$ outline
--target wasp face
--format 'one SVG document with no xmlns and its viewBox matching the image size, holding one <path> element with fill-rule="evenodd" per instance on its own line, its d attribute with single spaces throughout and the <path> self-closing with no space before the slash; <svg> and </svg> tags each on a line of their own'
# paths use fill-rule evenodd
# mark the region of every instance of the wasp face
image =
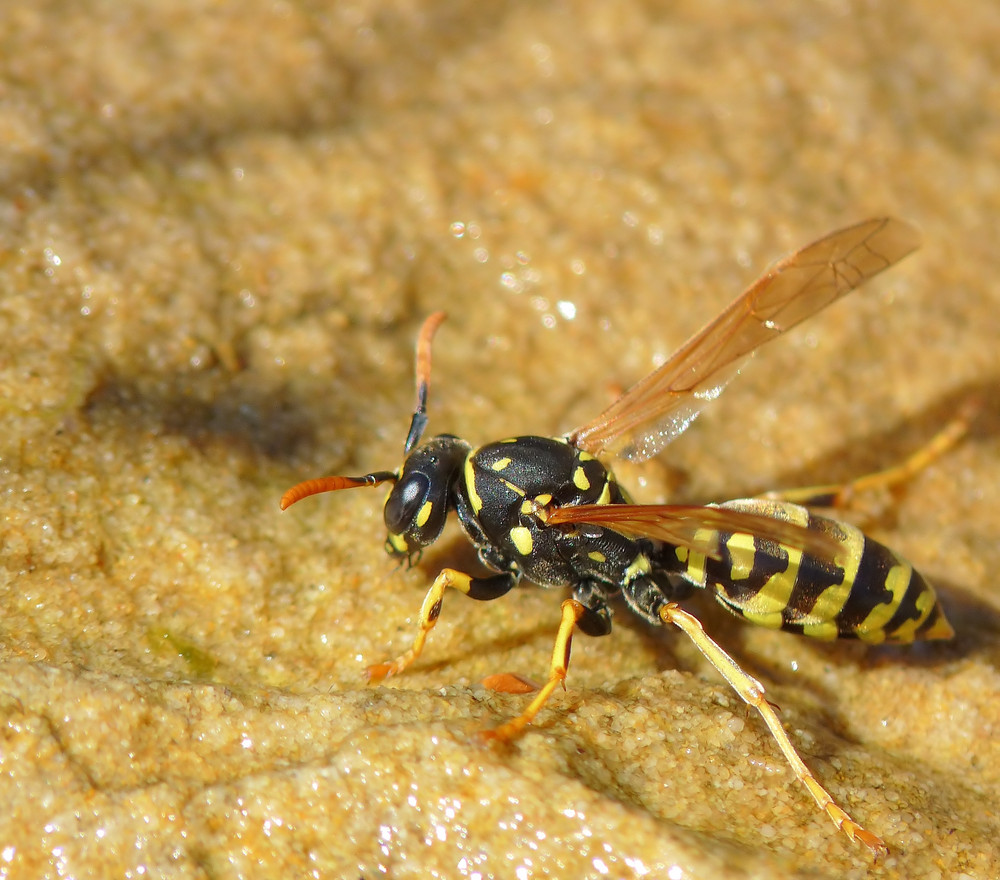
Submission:
<svg viewBox="0 0 1000 880">
<path fill-rule="evenodd" d="M 397 558 L 408 557 L 420 551 L 439 537 L 452 504 L 452 490 L 471 447 L 468 443 L 452 435 L 441 435 L 416 448 L 405 460 L 399 476 L 385 502 L 384 519 L 388 532 L 385 548 L 390 555 Z"/>
</svg>

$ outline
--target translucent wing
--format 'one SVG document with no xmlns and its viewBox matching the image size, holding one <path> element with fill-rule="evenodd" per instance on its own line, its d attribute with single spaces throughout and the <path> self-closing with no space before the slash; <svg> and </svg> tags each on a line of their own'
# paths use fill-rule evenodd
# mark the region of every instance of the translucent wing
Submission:
<svg viewBox="0 0 1000 880">
<path fill-rule="evenodd" d="M 711 558 L 720 559 L 721 534 L 741 533 L 792 547 L 811 554 L 821 560 L 831 562 L 843 547 L 830 535 L 772 517 L 726 508 L 690 505 L 647 505 L 611 504 L 565 506 L 550 512 L 545 519 L 547 524 L 585 523 L 604 526 L 628 535 L 646 537 L 673 545 L 686 547 Z"/>
<path fill-rule="evenodd" d="M 680 348 L 667 362 L 642 379 L 594 420 L 571 433 L 568 440 L 589 453 L 611 452 L 638 462 L 653 456 L 688 427 L 706 402 L 717 397 L 745 359 L 758 347 L 777 337 L 908 255 L 920 245 L 918 230 L 903 221 L 883 216 L 835 231 L 778 262 L 750 286 L 718 316 Z"/>
</svg>

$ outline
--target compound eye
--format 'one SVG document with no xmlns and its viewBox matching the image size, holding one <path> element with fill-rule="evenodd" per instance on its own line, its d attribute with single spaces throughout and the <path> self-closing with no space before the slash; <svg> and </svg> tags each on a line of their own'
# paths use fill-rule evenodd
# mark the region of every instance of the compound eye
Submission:
<svg viewBox="0 0 1000 880">
<path fill-rule="evenodd" d="M 405 534 L 415 525 L 415 521 L 427 498 L 430 490 L 430 481 L 426 475 L 419 473 L 411 473 L 395 485 L 387 498 L 384 509 L 384 521 L 390 533 L 397 534 Z"/>
</svg>

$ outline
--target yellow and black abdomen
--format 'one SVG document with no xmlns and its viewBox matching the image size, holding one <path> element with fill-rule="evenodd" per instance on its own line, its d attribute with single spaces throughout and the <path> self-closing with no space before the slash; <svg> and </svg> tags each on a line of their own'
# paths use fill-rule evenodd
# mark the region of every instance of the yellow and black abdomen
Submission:
<svg viewBox="0 0 1000 880">
<path fill-rule="evenodd" d="M 735 614 L 761 626 L 796 632 L 820 639 L 857 638 L 870 643 L 895 642 L 950 638 L 953 634 L 931 585 L 903 558 L 850 525 L 813 514 L 804 507 L 781 501 L 751 499 L 727 502 L 722 507 L 784 520 L 830 535 L 841 550 L 831 559 L 823 559 L 790 546 L 746 534 L 721 534 L 721 559 L 709 558 L 683 548 L 675 550 L 685 580 L 712 590 L 720 603 Z"/>
</svg>

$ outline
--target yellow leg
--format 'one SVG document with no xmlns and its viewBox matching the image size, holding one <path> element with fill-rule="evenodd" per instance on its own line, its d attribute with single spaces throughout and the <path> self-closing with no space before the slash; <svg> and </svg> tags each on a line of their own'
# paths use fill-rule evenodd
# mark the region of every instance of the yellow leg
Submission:
<svg viewBox="0 0 1000 880">
<path fill-rule="evenodd" d="M 700 622 L 674 603 L 668 603 L 659 611 L 662 622 L 676 625 L 689 636 L 696 646 L 729 683 L 744 701 L 760 713 L 796 776 L 806 787 L 819 805 L 852 841 L 859 841 L 872 851 L 876 859 L 889 851 L 886 844 L 878 837 L 857 824 L 833 799 L 831 795 L 823 788 L 799 756 L 772 706 L 766 701 L 762 684 L 743 671 L 735 661 L 706 634 Z"/>
<path fill-rule="evenodd" d="M 495 729 L 483 732 L 483 737 L 488 740 L 507 742 L 518 736 L 526 726 L 530 724 L 556 688 L 565 682 L 570 658 L 572 635 L 577 622 L 586 611 L 582 604 L 572 599 L 567 599 L 562 604 L 562 615 L 551 658 L 548 680 L 521 715 Z"/>
<path fill-rule="evenodd" d="M 376 683 L 387 677 L 398 674 L 407 668 L 420 655 L 428 635 L 435 625 L 441 613 L 445 589 L 452 588 L 474 599 L 489 600 L 497 598 L 508 592 L 518 583 L 520 575 L 513 571 L 482 578 L 469 575 L 447 567 L 441 571 L 430 587 L 424 599 L 419 616 L 420 629 L 411 647 L 393 661 L 369 666 L 364 673 L 370 682 Z"/>
<path fill-rule="evenodd" d="M 435 625 L 440 615 L 445 590 L 450 587 L 468 594 L 472 580 L 471 576 L 446 567 L 439 574 L 427 592 L 420 611 L 420 629 L 411 647 L 393 661 L 368 666 L 365 673 L 370 682 L 377 683 L 387 677 L 398 674 L 404 670 L 420 655 L 428 635 Z"/>
<path fill-rule="evenodd" d="M 982 404 L 980 398 L 972 397 L 965 401 L 955 418 L 925 444 L 897 465 L 880 471 L 865 475 L 846 483 L 839 483 L 768 492 L 758 497 L 770 500 L 786 501 L 807 506 L 838 507 L 847 506 L 853 497 L 859 493 L 878 489 L 891 490 L 907 482 L 953 447 L 965 434 Z"/>
</svg>

